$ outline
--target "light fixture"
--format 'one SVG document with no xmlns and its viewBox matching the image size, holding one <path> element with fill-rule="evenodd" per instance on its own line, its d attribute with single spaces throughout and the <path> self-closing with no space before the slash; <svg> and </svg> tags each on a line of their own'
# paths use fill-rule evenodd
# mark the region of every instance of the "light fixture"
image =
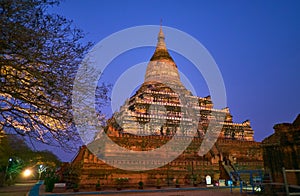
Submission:
<svg viewBox="0 0 300 196">
<path fill-rule="evenodd" d="M 28 169 L 27 169 L 23 171 L 23 175 L 24 177 L 28 177 L 32 174 L 32 170 Z"/>
</svg>

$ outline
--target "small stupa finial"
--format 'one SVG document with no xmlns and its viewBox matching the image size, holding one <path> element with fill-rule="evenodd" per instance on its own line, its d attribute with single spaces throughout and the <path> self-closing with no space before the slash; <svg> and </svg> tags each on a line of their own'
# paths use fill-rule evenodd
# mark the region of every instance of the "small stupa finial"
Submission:
<svg viewBox="0 0 300 196">
<path fill-rule="evenodd" d="M 162 18 L 160 21 L 160 30 L 158 36 L 158 40 L 157 47 L 161 48 L 166 49 L 165 40 L 164 42 L 165 39 L 164 34 L 162 30 Z"/>
</svg>

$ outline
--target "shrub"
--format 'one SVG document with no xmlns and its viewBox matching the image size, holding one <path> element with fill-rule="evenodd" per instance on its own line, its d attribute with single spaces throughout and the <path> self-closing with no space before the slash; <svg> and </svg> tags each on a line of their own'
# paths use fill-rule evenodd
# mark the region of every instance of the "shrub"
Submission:
<svg viewBox="0 0 300 196">
<path fill-rule="evenodd" d="M 143 182 L 142 181 L 138 181 L 140 182 L 138 183 L 140 187 L 143 187 Z"/>
<path fill-rule="evenodd" d="M 49 171 L 46 173 L 44 182 L 45 186 L 45 191 L 48 192 L 52 192 L 54 188 L 54 184 L 59 181 L 59 177 L 54 173 L 56 172 L 49 170 L 51 171 Z"/>
</svg>

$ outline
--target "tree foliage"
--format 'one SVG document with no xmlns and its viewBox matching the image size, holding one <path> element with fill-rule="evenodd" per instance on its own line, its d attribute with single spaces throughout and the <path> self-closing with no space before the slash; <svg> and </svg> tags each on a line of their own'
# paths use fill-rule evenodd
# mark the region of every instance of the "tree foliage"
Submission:
<svg viewBox="0 0 300 196">
<path fill-rule="evenodd" d="M 16 178 L 20 176 L 21 172 L 28 167 L 37 170 L 41 164 L 46 168 L 57 168 L 61 163 L 59 159 L 52 153 L 48 151 L 34 151 L 28 147 L 24 140 L 18 135 L 8 135 L 1 138 L 0 141 L 1 145 L 0 146 L 0 186 L 6 183 L 9 184 L 13 183 Z"/>
<path fill-rule="evenodd" d="M 0 128 L 8 132 L 14 131 L 18 134 L 29 136 L 31 138 L 49 144 L 55 145 L 59 144 L 64 146 L 70 139 L 74 140 L 78 139 L 78 135 L 72 128 L 71 98 L 72 86 L 78 66 L 86 53 L 91 48 L 91 43 L 83 43 L 82 39 L 85 35 L 81 30 L 74 27 L 72 21 L 68 20 L 62 16 L 48 13 L 47 10 L 50 6 L 55 6 L 59 4 L 59 0 L 2 0 L 0 3 L 0 26 L 1 24 L 0 40 Z M 98 92 L 99 98 L 106 99 L 107 88 L 105 85 L 98 88 Z"/>
</svg>

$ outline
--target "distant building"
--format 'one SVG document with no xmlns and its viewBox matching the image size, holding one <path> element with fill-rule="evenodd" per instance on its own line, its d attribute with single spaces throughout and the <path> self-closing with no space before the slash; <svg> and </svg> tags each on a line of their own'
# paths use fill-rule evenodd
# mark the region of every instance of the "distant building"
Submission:
<svg viewBox="0 0 300 196">
<path fill-rule="evenodd" d="M 199 97 L 195 96 L 181 83 L 178 71 L 177 66 L 168 51 L 165 42 L 165 38 L 161 28 L 158 35 L 158 40 L 156 49 L 147 67 L 144 82 L 132 97 L 130 97 L 120 109 L 120 111 L 115 113 L 112 118 L 108 120 L 107 127 L 103 130 L 108 135 L 112 141 L 125 148 L 137 151 L 143 151 L 154 150 L 167 142 L 177 133 L 183 140 L 187 137 L 193 137 L 193 140 L 187 149 L 176 159 L 164 166 L 151 170 L 143 172 L 124 171 L 113 167 L 103 162 L 90 152 L 86 146 L 81 147 L 78 154 L 70 165 L 70 168 L 76 168 L 77 174 L 71 175 L 67 171 L 64 177 L 66 181 L 77 181 L 84 186 L 95 185 L 99 179 L 107 186 L 115 186 L 118 178 L 128 179 L 128 184 L 137 184 L 138 181 L 142 180 L 146 186 L 154 185 L 158 178 L 163 186 L 174 184 L 174 178 L 181 184 L 189 184 L 193 181 L 199 183 L 204 181 L 206 175 L 212 176 L 212 180 L 217 180 L 220 178 L 230 179 L 230 172 L 240 169 L 263 169 L 262 150 L 261 152 L 260 143 L 253 140 L 253 131 L 248 120 L 242 123 L 236 123 L 232 121 L 232 116 L 228 108 L 220 109 L 214 109 L 210 96 L 204 97 Z M 222 129 L 217 141 L 208 153 L 200 157 L 197 153 L 205 135 L 209 124 L 212 121 L 223 128 Z M 111 150 L 110 146 L 100 146 L 106 149 L 106 156 L 114 157 L 122 164 L 137 164 L 130 161 L 132 160 L 118 160 L 119 154 Z M 99 148 L 97 137 L 95 141 L 88 145 L 91 149 Z M 196 134 L 193 136 L 188 135 L 194 125 L 196 125 Z M 156 159 L 142 164 L 158 164 Z M 234 176 L 234 181 L 239 181 L 238 176 Z M 226 118 L 223 120 L 218 118 L 222 115 Z M 165 156 L 167 155 L 161 154 L 157 156 Z M 191 113 L 196 115 L 189 115 Z"/>
<path fill-rule="evenodd" d="M 270 136 L 266 138 L 262 141 L 263 151 L 264 165 L 266 172 L 270 173 L 273 182 L 283 182 L 283 175 L 282 168 L 289 169 L 300 170 L 300 113 L 293 123 L 286 123 L 276 124 L 274 127 L 275 133 Z M 287 173 L 287 180 L 289 184 L 300 185 L 300 172 L 296 173 L 292 172 Z"/>
</svg>

